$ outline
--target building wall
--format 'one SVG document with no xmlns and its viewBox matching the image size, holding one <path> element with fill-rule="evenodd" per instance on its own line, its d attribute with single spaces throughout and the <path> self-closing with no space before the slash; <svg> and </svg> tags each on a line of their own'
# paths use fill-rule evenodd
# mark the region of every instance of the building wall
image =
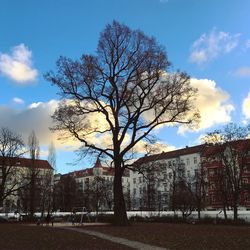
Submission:
<svg viewBox="0 0 250 250">
<path fill-rule="evenodd" d="M 141 164 L 140 166 L 136 166 L 144 173 L 138 173 L 138 171 L 130 171 L 130 190 L 132 202 L 133 206 L 131 207 L 135 210 L 144 209 L 161 210 L 166 209 L 170 209 L 170 200 L 172 184 L 174 176 L 174 172 L 178 173 L 183 169 L 182 175 L 186 177 L 191 179 L 195 175 L 196 171 L 200 166 L 201 159 L 200 152 L 188 154 L 183 155 L 179 155 L 175 157 L 167 157 L 164 159 L 157 160 L 157 158 L 153 161 Z M 152 169 L 149 172 L 148 169 Z"/>
<path fill-rule="evenodd" d="M 15 191 L 5 199 L 3 206 L 3 210 L 6 211 L 11 211 L 18 210 L 20 205 L 20 198 L 19 194 L 20 194 L 19 188 L 21 187 L 25 187 L 29 182 L 29 176 L 30 166 L 22 166 L 18 160 L 16 166 L 11 167 L 11 172 L 12 170 L 14 174 L 10 176 L 7 180 L 6 187 L 8 189 L 13 188 L 18 190 Z M 43 178 L 49 174 L 51 177 L 51 188 L 53 184 L 53 169 L 51 168 L 38 168 L 35 170 L 39 172 L 35 180 L 41 184 L 42 184 L 42 182 Z M 29 162 L 29 159 L 25 159 L 26 162 Z M 0 173 L 2 170 L 0 165 L 0 167 Z M 0 183 L 1 181 L 1 174 L 0 176 Z"/>
</svg>

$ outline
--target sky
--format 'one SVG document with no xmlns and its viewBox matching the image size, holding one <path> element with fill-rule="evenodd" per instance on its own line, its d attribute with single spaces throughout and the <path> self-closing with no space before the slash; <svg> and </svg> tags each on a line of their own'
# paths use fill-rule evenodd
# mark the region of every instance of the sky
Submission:
<svg viewBox="0 0 250 250">
<path fill-rule="evenodd" d="M 25 0 L 0 0 L 0 127 L 7 127 L 21 134 L 26 142 L 30 132 L 34 130 L 40 142 L 42 159 L 47 159 L 48 147 L 52 140 L 56 147 L 57 163 L 57 172 L 63 173 L 92 166 L 95 160 L 90 158 L 77 162 L 75 151 L 80 144 L 76 141 L 61 141 L 56 134 L 52 134 L 49 129 L 52 125 L 51 116 L 59 103 L 58 89 L 44 79 L 44 73 L 56 69 L 56 60 L 62 55 L 76 60 L 83 54 L 94 54 L 100 33 L 108 23 L 116 20 L 128 26 L 132 29 L 140 29 L 147 35 L 155 37 L 158 42 L 166 48 L 167 54 L 174 70 L 186 71 L 191 77 L 191 85 L 198 89 L 196 104 L 200 111 L 201 117 L 200 127 L 194 130 L 190 130 L 182 126 L 173 128 L 163 127 L 155 132 L 159 143 L 167 145 L 169 149 L 195 145 L 201 143 L 200 138 L 208 132 L 217 129 L 230 122 L 234 122 L 243 125 L 248 124 L 250 119 L 250 14 L 250 0 L 104 0 L 63 0 L 53 1 L 45 0 L 41 1 Z"/>
</svg>

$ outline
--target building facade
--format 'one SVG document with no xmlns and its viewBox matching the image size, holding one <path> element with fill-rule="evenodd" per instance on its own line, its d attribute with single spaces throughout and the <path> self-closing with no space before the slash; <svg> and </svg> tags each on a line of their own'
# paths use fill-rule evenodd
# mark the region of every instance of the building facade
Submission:
<svg viewBox="0 0 250 250">
<path fill-rule="evenodd" d="M 6 158 L 0 157 L 0 187 L 3 197 L 2 211 L 13 211 L 15 210 L 27 212 L 30 201 L 29 197 L 30 191 L 30 186 L 32 181 L 34 185 L 34 211 L 38 211 L 41 210 L 42 199 L 46 199 L 43 197 L 45 195 L 44 190 L 49 188 L 52 189 L 53 181 L 53 169 L 49 163 L 45 160 L 41 160 L 37 159 L 35 160 L 24 158 Z M 34 179 L 31 181 L 32 177 Z"/>
<path fill-rule="evenodd" d="M 81 196 L 80 201 L 78 200 L 76 204 L 81 207 L 86 207 L 87 210 L 101 211 L 112 210 L 113 208 L 113 188 L 114 172 L 114 168 L 110 167 L 103 166 L 99 158 L 98 157 L 93 167 L 77 171 L 74 171 L 62 176 L 56 175 L 55 181 L 58 183 L 60 179 L 67 178 L 68 176 L 73 177 L 77 184 Z M 130 188 L 130 182 L 129 171 L 125 171 L 125 172 L 122 178 L 123 189 L 128 206 L 129 206 Z M 72 206 L 71 210 L 74 209 Z"/>
<path fill-rule="evenodd" d="M 154 155 L 146 156 L 141 158 L 135 162 L 135 171 L 131 171 L 130 178 L 130 189 L 132 205 L 132 209 L 136 210 L 140 209 L 145 210 L 172 210 L 171 199 L 176 183 L 183 179 L 190 181 L 190 183 L 200 167 L 201 161 L 201 154 L 203 145 L 199 146 L 189 147 L 177 150 Z"/>
</svg>

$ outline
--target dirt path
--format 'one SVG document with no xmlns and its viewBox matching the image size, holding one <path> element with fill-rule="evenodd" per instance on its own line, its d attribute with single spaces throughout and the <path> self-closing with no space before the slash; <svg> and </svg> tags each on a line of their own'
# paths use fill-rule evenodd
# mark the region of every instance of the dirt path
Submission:
<svg viewBox="0 0 250 250">
<path fill-rule="evenodd" d="M 108 240 L 115 243 L 126 245 L 126 246 L 141 250 L 168 250 L 170 249 L 154 246 L 136 241 L 129 240 L 124 238 L 116 237 L 106 234 L 90 230 L 83 229 L 77 228 L 67 227 L 63 227 L 63 229 L 79 232 L 83 233 L 88 235 L 95 236 L 102 239 Z"/>
</svg>

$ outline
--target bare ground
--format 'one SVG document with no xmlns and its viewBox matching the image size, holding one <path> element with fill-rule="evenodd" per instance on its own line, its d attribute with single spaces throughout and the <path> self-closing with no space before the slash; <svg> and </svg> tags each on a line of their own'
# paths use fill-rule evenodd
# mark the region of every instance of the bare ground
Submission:
<svg viewBox="0 0 250 250">
<path fill-rule="evenodd" d="M 138 223 L 128 227 L 103 226 L 101 227 L 90 227 L 87 229 L 97 231 L 115 236 L 126 238 L 132 240 L 139 241 L 147 244 L 154 245 L 171 249 L 176 249 L 180 250 L 182 249 L 191 250 L 211 249 L 215 250 L 218 249 L 222 250 L 226 249 L 231 250 L 246 250 L 250 249 L 250 227 L 236 226 L 210 225 L 197 225 L 179 224 L 157 223 Z"/>
<path fill-rule="evenodd" d="M 0 224 L 0 249 L 3 250 L 60 250 L 76 250 L 85 249 L 92 250 L 107 249 L 105 250 L 133 249 L 122 245 L 113 243 L 109 241 L 100 239 L 96 237 L 83 234 L 78 232 L 68 231 L 58 228 L 50 227 L 30 226 L 15 224 Z"/>
</svg>

